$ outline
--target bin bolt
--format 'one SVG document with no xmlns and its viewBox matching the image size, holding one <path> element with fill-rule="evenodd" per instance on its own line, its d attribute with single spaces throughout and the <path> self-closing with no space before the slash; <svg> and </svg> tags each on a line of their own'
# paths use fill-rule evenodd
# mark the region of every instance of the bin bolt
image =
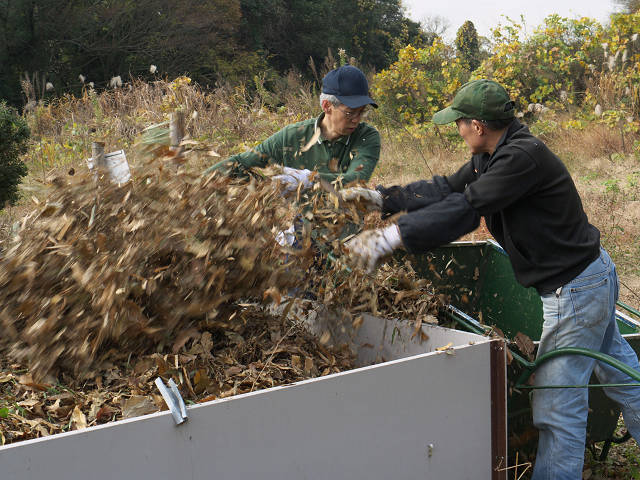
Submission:
<svg viewBox="0 0 640 480">
<path fill-rule="evenodd" d="M 434 445 L 435 444 L 432 443 L 428 444 L 427 449 L 428 457 L 431 458 L 433 454 Z"/>
</svg>

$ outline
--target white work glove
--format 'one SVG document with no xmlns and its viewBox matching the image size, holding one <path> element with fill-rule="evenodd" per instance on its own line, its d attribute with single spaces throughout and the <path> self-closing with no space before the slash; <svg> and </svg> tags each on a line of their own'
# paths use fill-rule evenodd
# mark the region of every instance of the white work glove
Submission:
<svg viewBox="0 0 640 480">
<path fill-rule="evenodd" d="M 293 246 L 296 238 L 295 231 L 295 225 L 291 225 L 289 229 L 282 231 L 278 232 L 275 238 L 278 244 L 283 247 L 289 247 Z"/>
<path fill-rule="evenodd" d="M 288 167 L 283 167 L 283 174 L 273 176 L 272 180 L 279 182 L 283 185 L 284 193 L 287 194 L 296 191 L 301 183 L 303 184 L 303 189 L 309 189 L 312 185 L 310 178 L 312 174 L 311 170 L 305 169 L 301 170 Z"/>
<path fill-rule="evenodd" d="M 359 202 L 363 204 L 367 211 L 381 211 L 383 204 L 383 198 L 379 191 L 360 187 L 353 187 L 351 188 L 347 188 L 339 191 L 338 194 L 344 202 Z"/>
<path fill-rule="evenodd" d="M 348 251 L 348 256 L 352 263 L 358 267 L 363 268 L 369 273 L 373 273 L 381 259 L 392 254 L 394 250 L 403 246 L 398 226 L 395 224 L 385 228 L 364 231 L 346 242 L 345 245 Z"/>
</svg>

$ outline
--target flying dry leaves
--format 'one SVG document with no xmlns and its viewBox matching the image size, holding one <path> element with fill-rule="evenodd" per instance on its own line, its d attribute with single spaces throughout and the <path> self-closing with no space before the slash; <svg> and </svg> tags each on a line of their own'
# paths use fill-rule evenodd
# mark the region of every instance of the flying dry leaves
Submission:
<svg viewBox="0 0 640 480">
<path fill-rule="evenodd" d="M 54 180 L 47 201 L 37 201 L 33 212 L 23 218 L 17 236 L 8 242 L 0 262 L 0 390 L 7 407 L 0 403 L 0 440 L 3 444 L 92 426 L 167 409 L 153 382 L 158 376 L 175 381 L 185 399 L 196 403 L 352 369 L 352 356 L 348 349 L 329 345 L 329 335 L 314 336 L 288 315 L 295 295 L 315 297 L 357 327 L 364 311 L 391 318 L 411 318 L 416 324 L 433 321 L 438 304 L 427 282 L 419 278 L 409 265 L 385 265 L 373 276 L 349 269 L 340 261 L 342 241 L 363 226 L 363 212 L 352 205 L 339 205 L 330 193 L 319 188 L 297 195 L 293 204 L 269 181 L 231 179 L 215 173 L 204 176 L 162 162 L 162 149 L 133 167 L 133 181 L 119 187 L 81 171 Z M 275 235 L 296 218 L 299 249 L 286 249 L 275 243 Z M 266 302 L 284 305 L 284 315 L 273 316 L 260 306 Z"/>
<path fill-rule="evenodd" d="M 236 299 L 246 297 L 260 298 L 265 291 L 276 292 L 301 284 L 304 268 L 295 267 L 293 255 L 285 265 L 280 247 L 274 240 L 274 232 L 286 228 L 287 203 L 269 182 L 238 183 L 215 173 L 206 177 L 160 168 L 162 164 L 148 163 L 138 168 L 135 181 L 121 187 L 108 183 L 95 183 L 89 174 L 60 178 L 53 183 L 48 201 L 24 220 L 18 236 L 10 242 L 0 264 L 0 323 L 3 327 L 2 350 L 16 361 L 29 363 L 30 371 L 40 376 L 59 369 L 71 369 L 82 376 L 102 361 L 105 346 L 133 351 L 144 351 L 187 328 L 189 323 L 204 318 L 226 320 L 221 312 Z"/>
</svg>

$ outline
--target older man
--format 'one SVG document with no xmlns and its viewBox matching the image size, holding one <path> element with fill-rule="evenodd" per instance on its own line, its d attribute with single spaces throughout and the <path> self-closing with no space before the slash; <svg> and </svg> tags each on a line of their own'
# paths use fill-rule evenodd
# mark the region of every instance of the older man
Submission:
<svg viewBox="0 0 640 480">
<path fill-rule="evenodd" d="M 323 79 L 320 101 L 322 112 L 319 117 L 288 125 L 250 151 L 235 155 L 215 165 L 209 169 L 228 171 L 253 167 L 263 167 L 270 163 L 280 164 L 285 167 L 283 175 L 275 177 L 290 190 L 297 189 L 301 182 L 305 188 L 310 186 L 310 176 L 313 170 L 318 171 L 321 178 L 331 181 L 341 178 L 343 184 L 358 180 L 368 181 L 379 159 L 380 149 L 380 135 L 375 128 L 361 121 L 370 105 L 377 107 L 369 95 L 367 78 L 358 68 L 347 65 L 330 71 Z"/>
<path fill-rule="evenodd" d="M 488 229 L 508 253 L 517 280 L 526 287 L 535 287 L 541 296 L 544 320 L 538 355 L 563 347 L 581 347 L 605 353 L 638 370 L 640 366 L 633 350 L 620 334 L 615 318 L 618 284 L 615 265 L 600 244 L 599 230 L 589 223 L 576 188 L 566 167 L 548 148 L 514 117 L 514 105 L 503 87 L 493 81 L 477 80 L 464 85 L 456 95 L 451 106 L 435 114 L 432 121 L 438 125 L 454 122 L 472 155 L 471 161 L 450 177 L 435 176 L 431 181 L 416 182 L 403 187 L 380 188 L 376 190 L 346 189 L 342 194 L 345 200 L 359 200 L 388 214 L 406 211 L 392 226 L 366 231 L 347 242 L 347 246 L 354 261 L 370 270 L 374 269 L 379 260 L 398 247 L 418 254 L 453 240 L 477 227 L 481 216 L 485 218 Z M 533 417 L 540 434 L 533 480 L 580 480 L 582 475 L 588 407 L 588 390 L 584 388 L 537 389 L 533 396 Z M 536 372 L 535 385 L 587 385 L 592 371 L 603 384 L 631 384 L 632 379 L 613 367 L 585 356 L 564 355 L 545 362 Z M 640 388 L 636 386 L 606 387 L 605 393 L 621 406 L 627 428 L 636 440 L 640 440 Z"/>
</svg>

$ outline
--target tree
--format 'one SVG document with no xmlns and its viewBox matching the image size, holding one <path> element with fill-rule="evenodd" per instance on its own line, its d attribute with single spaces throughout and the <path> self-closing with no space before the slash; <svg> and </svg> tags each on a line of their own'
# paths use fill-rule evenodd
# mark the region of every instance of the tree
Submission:
<svg viewBox="0 0 640 480">
<path fill-rule="evenodd" d="M 473 22 L 466 20 L 457 32 L 455 43 L 459 57 L 463 66 L 470 71 L 474 71 L 480 64 L 480 52 L 478 35 Z"/>
<path fill-rule="evenodd" d="M 639 9 L 640 11 L 640 0 L 616 0 L 616 4 L 623 8 L 625 14 L 626 13 L 634 13 L 638 12 Z"/>
<path fill-rule="evenodd" d="M 602 43 L 603 27 L 596 21 L 588 18 L 568 19 L 552 13 L 531 35 L 524 35 L 524 25 L 511 21 L 507 24 L 493 30 L 493 55 L 484 61 L 474 74 L 477 78 L 491 78 L 504 85 L 513 100 L 517 103 L 519 108 L 526 109 L 529 103 L 542 103 L 550 105 L 566 106 L 567 103 L 580 103 L 587 87 L 585 74 L 597 65 L 602 65 Z"/>
<path fill-rule="evenodd" d="M 328 0 L 321 2 L 310 0 L 241 0 L 244 25 L 242 29 L 245 42 L 251 49 L 265 52 L 272 66 L 281 71 L 292 68 L 305 69 L 310 56 L 320 65 L 329 48 L 334 52 L 341 48 L 365 64 L 382 70 L 397 58 L 397 51 L 408 43 L 422 45 L 425 39 L 419 24 L 405 18 L 401 0 L 360 0 L 356 1 Z"/>
<path fill-rule="evenodd" d="M 38 24 L 42 38 L 51 39 L 52 64 L 56 69 L 55 74 L 59 75 L 58 84 L 78 85 L 78 75 L 82 74 L 98 85 L 106 85 L 113 75 L 126 75 L 144 76 L 152 63 L 159 66 L 161 72 L 174 76 L 189 73 L 194 79 L 206 84 L 250 70 L 255 62 L 247 57 L 249 53 L 238 43 L 238 33 L 241 23 L 240 0 L 181 0 L 93 1 L 64 2 L 62 8 L 57 1 L 40 1 L 50 7 L 45 18 L 41 18 Z"/>
<path fill-rule="evenodd" d="M 33 1 L 15 0 L 0 0 L 0 99 L 7 99 L 10 104 L 17 105 L 21 103 L 20 86 L 20 75 L 25 71 L 34 71 L 33 66 L 39 64 L 38 53 L 33 49 L 34 39 L 34 15 Z"/>
<path fill-rule="evenodd" d="M 80 91 L 82 85 L 79 75 L 99 87 L 107 87 L 112 76 L 121 75 L 125 80 L 128 75 L 141 76 L 149 75 L 149 64 L 157 65 L 161 73 L 173 77 L 187 73 L 200 83 L 210 84 L 220 80 L 243 80 L 250 77 L 264 65 L 258 54 L 246 49 L 240 42 L 242 15 L 240 0 L 78 0 L 71 2 L 61 2 L 57 0 L 0 0 L 0 96 L 17 105 L 20 101 L 19 76 L 25 72 L 39 72 L 60 91 Z"/>
<path fill-rule="evenodd" d="M 456 92 L 469 74 L 461 67 L 459 58 L 453 56 L 452 48 L 442 42 L 441 38 L 436 38 L 430 46 L 417 49 L 410 45 L 400 51 L 398 60 L 374 77 L 371 90 L 379 103 L 384 116 L 400 119 L 408 123 L 423 123 L 429 121 L 435 112 L 448 105 Z"/>
<path fill-rule="evenodd" d="M 15 204 L 18 199 L 18 187 L 22 177 L 26 176 L 27 172 L 27 167 L 19 157 L 26 152 L 27 146 L 27 141 L 30 133 L 26 122 L 9 107 L 4 102 L 0 102 L 0 210 L 8 203 L 11 205 Z"/>
<path fill-rule="evenodd" d="M 270 66 L 281 72 L 295 68 L 305 72 L 309 56 L 321 64 L 328 50 L 344 49 L 363 65 L 381 69 L 396 60 L 399 49 L 408 43 L 421 47 L 425 37 L 419 25 L 405 17 L 401 0 L 327 0 L 320 2 L 312 0 L 75 0 L 68 2 L 57 0 L 0 0 L 0 96 L 16 106 L 21 103 L 20 78 L 25 72 L 54 85 L 57 92 L 80 92 L 83 85 L 81 78 L 99 88 L 108 88 L 112 76 L 150 77 L 149 65 L 157 65 L 159 75 L 172 77 L 187 74 L 194 80 L 204 85 L 222 81 L 235 83 L 247 80 Z"/>
<path fill-rule="evenodd" d="M 420 23 L 426 38 L 426 45 L 431 45 L 436 38 L 443 38 L 445 33 L 450 27 L 450 22 L 443 16 L 435 15 L 437 16 L 429 16 L 424 18 Z"/>
<path fill-rule="evenodd" d="M 359 10 L 352 13 L 351 19 L 352 45 L 352 51 L 363 63 L 374 67 L 379 70 L 386 67 L 398 58 L 398 51 L 409 43 L 419 48 L 426 42 L 419 24 L 404 17 L 403 9 L 401 0 L 360 0 L 356 3 Z"/>
</svg>

